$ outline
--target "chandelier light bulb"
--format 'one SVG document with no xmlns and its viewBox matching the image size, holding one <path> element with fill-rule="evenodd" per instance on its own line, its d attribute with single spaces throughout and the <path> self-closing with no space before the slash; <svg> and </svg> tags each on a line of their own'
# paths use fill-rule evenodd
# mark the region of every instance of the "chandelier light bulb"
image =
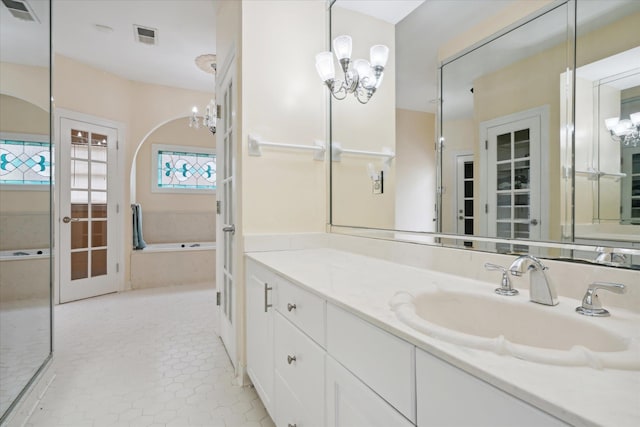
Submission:
<svg viewBox="0 0 640 427">
<path fill-rule="evenodd" d="M 371 66 L 376 67 L 382 67 L 384 68 L 387 62 L 389 54 L 389 48 L 384 45 L 375 45 L 370 48 L 370 56 Z"/>
<path fill-rule="evenodd" d="M 347 35 L 342 35 L 335 38 L 333 42 L 334 51 L 337 58 L 339 60 L 347 59 L 348 61 L 351 57 L 352 51 L 352 38 Z"/>
<path fill-rule="evenodd" d="M 198 109 L 195 105 L 192 109 L 192 113 L 195 114 L 199 113 L 198 112 Z"/>
<path fill-rule="evenodd" d="M 623 136 L 629 134 L 633 126 L 630 120 L 620 120 L 613 130 L 616 136 Z"/>
<path fill-rule="evenodd" d="M 319 75 L 323 82 L 326 82 L 335 79 L 335 71 L 333 57 L 331 52 L 323 52 L 316 55 L 316 69 Z"/>
<path fill-rule="evenodd" d="M 640 112 L 635 112 L 637 113 L 630 114 L 630 120 L 634 126 L 638 127 L 639 125 L 640 127 Z"/>
<path fill-rule="evenodd" d="M 615 128 L 619 121 L 619 118 L 615 117 L 611 118 L 605 119 L 605 125 L 607 129 L 607 130 L 611 131 Z"/>
<path fill-rule="evenodd" d="M 371 67 L 369 61 L 362 59 L 358 59 L 354 61 L 353 66 L 360 79 L 368 75 L 369 72 Z"/>
</svg>

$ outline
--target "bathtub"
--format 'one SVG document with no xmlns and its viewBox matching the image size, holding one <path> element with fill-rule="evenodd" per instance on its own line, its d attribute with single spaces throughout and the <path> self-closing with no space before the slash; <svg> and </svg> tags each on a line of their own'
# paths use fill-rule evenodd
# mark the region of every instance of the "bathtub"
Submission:
<svg viewBox="0 0 640 427">
<path fill-rule="evenodd" d="M 197 284 L 209 284 L 215 287 L 216 247 L 216 242 L 182 242 L 178 243 L 163 243 L 149 244 L 144 249 L 131 251 L 131 289 L 138 289 L 178 285 Z"/>
<path fill-rule="evenodd" d="M 0 301 L 4 302 L 20 300 L 33 299 L 48 298 L 50 290 L 50 273 L 49 248 L 41 249 L 26 249 L 6 250 L 0 251 Z"/>
</svg>

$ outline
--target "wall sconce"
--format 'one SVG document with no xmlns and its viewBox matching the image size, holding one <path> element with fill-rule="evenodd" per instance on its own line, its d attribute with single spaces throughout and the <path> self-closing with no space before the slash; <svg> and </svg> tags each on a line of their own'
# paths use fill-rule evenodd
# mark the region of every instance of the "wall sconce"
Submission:
<svg viewBox="0 0 640 427">
<path fill-rule="evenodd" d="M 616 142 L 621 142 L 623 145 L 636 147 L 640 142 L 640 112 L 630 114 L 629 119 L 621 120 L 617 117 L 605 119 L 605 127 L 610 132 L 612 139 Z"/>
<path fill-rule="evenodd" d="M 362 59 L 356 59 L 353 63 L 353 68 L 350 68 L 352 48 L 352 38 L 346 34 L 335 38 L 333 44 L 335 54 L 341 66 L 344 76 L 344 81 L 336 81 L 333 57 L 332 52 L 322 52 L 316 55 L 316 69 L 322 81 L 326 84 L 334 98 L 341 100 L 346 98 L 347 94 L 352 93 L 360 103 L 365 104 L 369 101 L 382 82 L 384 68 L 388 59 L 389 49 L 386 45 L 375 45 L 370 48 L 370 61 Z"/>
<path fill-rule="evenodd" d="M 209 104 L 207 105 L 204 117 L 202 117 L 202 125 L 207 128 L 212 134 L 216 134 L 217 114 L 217 107 L 214 100 L 211 100 Z M 192 109 L 192 114 L 189 121 L 189 127 L 197 129 L 201 126 L 200 125 L 198 114 L 198 109 L 195 105 Z"/>
</svg>

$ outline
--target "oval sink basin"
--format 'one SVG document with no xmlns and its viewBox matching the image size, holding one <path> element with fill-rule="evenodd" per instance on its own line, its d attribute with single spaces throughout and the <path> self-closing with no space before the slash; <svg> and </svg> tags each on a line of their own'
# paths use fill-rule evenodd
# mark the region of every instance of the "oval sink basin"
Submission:
<svg viewBox="0 0 640 427">
<path fill-rule="evenodd" d="M 454 292 L 438 289 L 413 296 L 404 292 L 397 293 L 390 303 L 399 320 L 416 330 L 430 336 L 455 344 L 494 352 L 536 362 L 563 365 L 605 367 L 640 370 L 640 348 L 636 338 L 623 336 L 599 325 L 603 319 L 586 318 L 575 313 L 553 307 L 532 303 L 525 299 L 467 292 Z"/>
</svg>

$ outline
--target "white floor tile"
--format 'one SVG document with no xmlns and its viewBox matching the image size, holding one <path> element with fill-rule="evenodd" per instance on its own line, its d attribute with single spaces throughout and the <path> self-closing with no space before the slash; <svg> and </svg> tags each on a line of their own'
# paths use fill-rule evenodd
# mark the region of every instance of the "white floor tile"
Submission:
<svg viewBox="0 0 640 427">
<path fill-rule="evenodd" d="M 37 409 L 27 423 L 26 427 L 60 427 L 64 426 L 105 427 L 123 426 L 131 427 L 272 427 L 273 424 L 253 388 L 242 388 L 233 384 L 233 370 L 225 350 L 214 329 L 217 322 L 215 306 L 215 289 L 202 285 L 139 290 L 84 300 L 55 307 L 55 378 Z"/>
</svg>

